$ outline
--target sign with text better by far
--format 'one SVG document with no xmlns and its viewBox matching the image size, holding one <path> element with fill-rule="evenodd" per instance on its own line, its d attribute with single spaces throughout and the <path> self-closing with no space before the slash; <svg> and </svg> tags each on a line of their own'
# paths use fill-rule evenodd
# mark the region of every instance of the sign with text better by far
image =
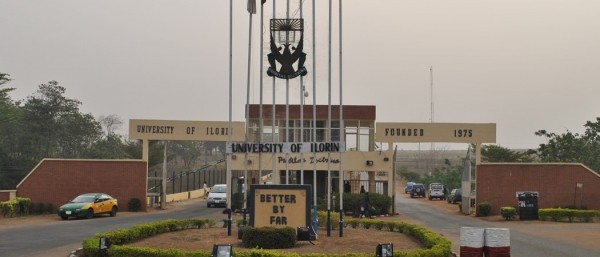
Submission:
<svg viewBox="0 0 600 257">
<path fill-rule="evenodd" d="M 462 143 L 496 143 L 496 123 L 376 123 L 376 133 L 375 137 L 377 142 L 435 142 Z"/>
<path fill-rule="evenodd" d="M 232 122 L 232 131 L 229 131 L 229 122 L 225 121 L 190 121 L 168 120 L 147 120 L 131 119 L 129 122 L 129 139 L 136 139 L 161 140 L 181 140 L 204 141 L 228 141 L 230 133 L 233 140 L 245 140 L 245 126 L 244 122 Z"/>
<path fill-rule="evenodd" d="M 256 184 L 250 186 L 250 193 L 248 198 L 248 202 L 250 213 L 250 225 L 254 227 L 277 226 L 289 226 L 294 228 L 301 227 L 306 227 L 310 226 L 310 217 L 311 189 L 311 185 L 266 185 Z"/>
</svg>

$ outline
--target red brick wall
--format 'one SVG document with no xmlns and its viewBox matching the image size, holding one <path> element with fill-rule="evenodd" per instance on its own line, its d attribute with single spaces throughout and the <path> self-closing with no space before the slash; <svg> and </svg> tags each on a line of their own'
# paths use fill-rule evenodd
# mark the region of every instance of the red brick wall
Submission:
<svg viewBox="0 0 600 257">
<path fill-rule="evenodd" d="M 128 202 L 133 198 L 138 198 L 142 203 L 144 212 L 146 207 L 146 191 L 147 179 L 146 162 L 138 160 L 133 161 L 127 160 L 77 160 L 55 159 L 43 159 L 17 187 L 17 196 L 30 198 L 33 203 L 52 204 L 55 210 L 60 206 L 80 194 L 98 192 L 106 193 L 118 199 L 119 205 L 119 211 L 126 211 Z"/>
<path fill-rule="evenodd" d="M 2 202 L 10 200 L 10 197 L 11 191 L 7 190 L 1 190 L 0 193 L 0 202 Z"/>
<path fill-rule="evenodd" d="M 500 207 L 509 206 L 517 206 L 516 191 L 535 191 L 539 192 L 538 203 L 538 208 L 551 208 L 559 206 L 586 206 L 590 209 L 600 209 L 600 176 L 581 164 L 527 164 L 505 163 L 503 164 L 482 164 L 477 166 L 477 174 L 476 195 L 478 204 L 484 201 L 490 202 L 492 206 L 492 214 L 500 214 Z M 583 188 L 576 188 L 576 183 L 583 183 Z"/>
</svg>

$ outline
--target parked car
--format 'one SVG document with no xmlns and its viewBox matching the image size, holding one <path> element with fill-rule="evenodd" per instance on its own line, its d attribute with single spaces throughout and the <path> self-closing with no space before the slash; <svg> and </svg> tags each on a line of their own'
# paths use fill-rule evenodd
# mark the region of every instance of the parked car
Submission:
<svg viewBox="0 0 600 257">
<path fill-rule="evenodd" d="M 445 187 L 443 184 L 439 183 L 432 183 L 429 185 L 428 198 L 429 200 L 436 199 L 445 200 L 446 198 L 445 192 Z"/>
<path fill-rule="evenodd" d="M 64 220 L 66 220 L 70 217 L 83 218 L 92 218 L 97 215 L 104 214 L 108 214 L 112 217 L 117 216 L 118 204 L 117 199 L 110 196 L 110 195 L 103 193 L 87 193 L 78 196 L 71 200 L 67 203 L 59 207 L 58 215 Z"/>
<path fill-rule="evenodd" d="M 424 185 L 420 183 L 415 183 L 412 187 L 411 194 L 411 198 L 418 197 L 416 196 L 424 197 L 426 196 L 425 189 Z"/>
<path fill-rule="evenodd" d="M 411 192 L 412 188 L 412 186 L 416 183 L 412 182 L 407 182 L 405 186 L 405 193 L 407 194 Z"/>
<path fill-rule="evenodd" d="M 461 202 L 462 200 L 461 188 L 457 188 L 452 190 L 451 191 L 447 198 L 447 202 L 450 203 L 454 204 L 458 202 Z"/>
<path fill-rule="evenodd" d="M 217 184 L 213 186 L 208 194 L 207 199 L 207 207 L 220 206 L 221 206 L 225 207 L 227 203 L 227 185 L 225 184 Z"/>
</svg>

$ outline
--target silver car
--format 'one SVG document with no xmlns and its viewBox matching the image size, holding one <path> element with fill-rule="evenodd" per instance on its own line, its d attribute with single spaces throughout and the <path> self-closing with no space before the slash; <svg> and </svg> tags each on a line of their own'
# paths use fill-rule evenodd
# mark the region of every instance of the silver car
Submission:
<svg viewBox="0 0 600 257">
<path fill-rule="evenodd" d="M 227 185 L 225 184 L 215 184 L 210 190 L 207 197 L 207 207 L 220 206 L 226 207 L 227 201 Z"/>
</svg>

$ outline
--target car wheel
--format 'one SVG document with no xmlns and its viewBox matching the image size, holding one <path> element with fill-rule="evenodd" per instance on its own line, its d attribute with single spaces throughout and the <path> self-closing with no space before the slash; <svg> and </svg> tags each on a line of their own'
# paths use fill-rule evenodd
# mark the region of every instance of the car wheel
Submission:
<svg viewBox="0 0 600 257">
<path fill-rule="evenodd" d="M 207 208 L 210 208 L 211 206 L 208 202 L 207 204 Z"/>
<path fill-rule="evenodd" d="M 62 220 L 67 220 L 68 218 L 68 216 L 60 216 Z"/>
<path fill-rule="evenodd" d="M 111 217 L 115 217 L 117 214 L 117 207 L 113 206 L 111 210 L 110 215 Z"/>
<path fill-rule="evenodd" d="M 427 199 L 431 201 L 433 199 L 430 197 Z"/>
<path fill-rule="evenodd" d="M 94 212 L 92 208 L 88 209 L 88 211 L 86 215 L 86 218 L 89 219 L 93 218 L 94 214 Z"/>
</svg>

